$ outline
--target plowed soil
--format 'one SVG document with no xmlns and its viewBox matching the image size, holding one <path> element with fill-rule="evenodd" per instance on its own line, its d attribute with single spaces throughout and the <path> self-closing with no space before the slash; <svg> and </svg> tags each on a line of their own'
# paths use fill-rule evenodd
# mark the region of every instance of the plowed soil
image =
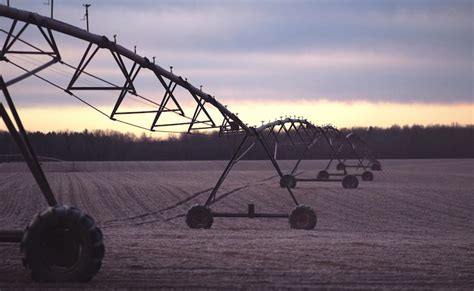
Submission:
<svg viewBox="0 0 474 291">
<path fill-rule="evenodd" d="M 185 225 L 184 214 L 191 205 L 204 202 L 226 164 L 226 161 L 158 162 L 51 162 L 43 164 L 52 187 L 61 203 L 78 207 L 93 216 L 105 234 L 106 253 L 101 270 L 91 283 L 54 285 L 34 283 L 22 265 L 18 244 L 0 244 L 0 288 L 49 288 L 66 287 L 92 289 L 115 288 L 249 288 L 253 289 L 272 288 L 459 288 L 472 290 L 474 286 L 474 160 L 382 160 L 384 171 L 375 173 L 374 182 L 360 182 L 358 189 L 343 189 L 339 182 L 298 183 L 295 194 L 300 203 L 311 206 L 317 212 L 318 222 L 314 231 L 290 230 L 287 219 L 216 218 L 210 230 L 191 230 Z M 255 204 L 256 212 L 275 213 L 288 213 L 294 205 L 286 190 L 279 187 L 279 179 L 268 161 L 243 161 L 234 168 L 219 192 L 220 197 L 211 207 L 215 212 L 246 212 L 248 203 Z M 47 207 L 31 175 L 22 163 L 0 163 L 0 229 L 23 229 L 33 216 Z M 321 160 L 304 163 L 298 173 L 298 177 L 314 177 L 324 164 Z M 291 169 L 291 161 L 284 161 L 284 168 Z"/>
</svg>

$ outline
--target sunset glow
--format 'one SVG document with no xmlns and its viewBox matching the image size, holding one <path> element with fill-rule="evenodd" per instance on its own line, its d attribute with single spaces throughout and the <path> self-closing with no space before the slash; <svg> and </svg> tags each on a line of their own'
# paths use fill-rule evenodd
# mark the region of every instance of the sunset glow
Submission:
<svg viewBox="0 0 474 291">
<path fill-rule="evenodd" d="M 294 102 L 286 100 L 286 101 L 265 102 L 259 101 L 247 101 L 229 105 L 229 108 L 235 111 L 251 125 L 258 125 L 263 121 L 273 120 L 285 115 L 290 107 L 296 116 L 302 116 L 318 124 L 325 124 L 329 123 L 338 127 L 371 126 L 389 127 L 393 125 L 411 125 L 415 124 L 422 125 L 447 124 L 457 123 L 461 125 L 474 124 L 474 104 L 455 104 L 451 105 L 439 104 L 429 104 L 373 103 L 358 101 L 353 102 L 305 101 Z M 65 106 L 61 107 L 32 107 L 20 108 L 20 113 L 27 128 L 31 131 L 57 131 L 74 130 L 81 131 L 85 129 L 91 130 L 98 129 L 133 133 L 138 136 L 144 133 L 153 137 L 161 138 L 168 137 L 167 133 L 151 132 L 119 123 L 97 114 L 94 110 L 84 106 Z M 150 115 L 137 118 L 144 124 L 149 123 Z M 261 108 L 265 108 L 263 114 Z"/>
</svg>

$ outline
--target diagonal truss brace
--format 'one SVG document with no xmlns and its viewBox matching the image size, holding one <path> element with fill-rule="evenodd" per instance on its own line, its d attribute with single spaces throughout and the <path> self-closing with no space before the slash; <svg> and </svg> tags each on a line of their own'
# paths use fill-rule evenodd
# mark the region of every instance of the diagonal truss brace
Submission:
<svg viewBox="0 0 474 291">
<path fill-rule="evenodd" d="M 33 45 L 29 46 L 35 49 L 30 51 L 16 50 L 12 50 L 13 45 L 18 41 L 23 33 L 30 24 L 31 23 L 25 23 L 15 35 L 15 29 L 17 25 L 17 20 L 13 20 L 12 24 L 9 31 L 5 33 L 7 35 L 3 46 L 0 52 L 0 60 L 4 59 L 6 54 L 26 54 L 47 55 L 51 56 L 59 61 L 61 59 L 59 51 L 56 42 L 52 33 L 50 29 L 46 28 L 46 33 L 41 26 L 37 25 L 37 27 L 41 33 L 43 37 L 49 45 L 52 51 L 48 52 L 41 49 Z"/>
<path fill-rule="evenodd" d="M 34 75 L 39 72 L 60 61 L 61 57 L 53 35 L 50 29 L 46 28 L 46 33 L 41 26 L 38 25 L 36 26 L 45 40 L 46 40 L 53 52 L 48 52 L 41 49 L 33 45 L 28 45 L 35 50 L 30 51 L 14 50 L 11 49 L 17 41 L 21 41 L 20 37 L 29 25 L 29 23 L 25 23 L 15 35 L 15 29 L 17 25 L 17 20 L 13 20 L 10 30 L 6 34 L 6 38 L 0 52 L 0 61 L 10 62 L 6 55 L 24 54 L 47 55 L 51 57 L 51 60 L 31 70 L 27 70 L 24 74 L 16 77 L 5 83 L 6 86 L 10 86 L 27 78 Z"/>
<path fill-rule="evenodd" d="M 220 177 L 215 186 L 212 190 L 207 199 L 205 203 L 206 206 L 209 206 L 216 201 L 216 196 L 219 189 L 228 175 L 233 166 L 239 161 L 254 147 L 257 142 L 261 144 L 268 158 L 271 162 L 274 168 L 280 177 L 284 175 L 280 167 L 277 162 L 274 158 L 266 142 L 262 136 L 262 133 L 253 128 L 252 131 L 245 134 L 236 150 L 234 151 L 233 155 Z M 288 186 L 287 189 L 295 205 L 298 205 L 298 202 L 291 189 Z M 253 141 L 248 145 L 246 145 L 249 138 L 253 138 Z"/>
<path fill-rule="evenodd" d="M 3 120 L 7 128 L 21 152 L 29 168 L 41 190 L 41 191 L 49 206 L 57 205 L 57 201 L 53 193 L 32 146 L 29 140 L 25 129 L 11 97 L 8 91 L 7 86 L 1 75 L 0 78 L 0 88 L 14 119 L 11 118 L 2 102 L 0 102 L 0 116 Z"/>
</svg>

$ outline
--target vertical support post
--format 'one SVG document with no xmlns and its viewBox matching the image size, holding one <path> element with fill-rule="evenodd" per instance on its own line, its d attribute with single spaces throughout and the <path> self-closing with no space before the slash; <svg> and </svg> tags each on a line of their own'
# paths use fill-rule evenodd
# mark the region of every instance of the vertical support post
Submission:
<svg viewBox="0 0 474 291">
<path fill-rule="evenodd" d="M 277 160 L 278 145 L 278 141 L 275 141 L 274 150 L 274 159 Z"/>
<path fill-rule="evenodd" d="M 275 169 L 280 176 L 281 178 L 283 175 L 283 174 L 278 164 L 275 159 L 274 159 L 272 154 L 269 150 L 267 145 L 263 139 L 262 138 L 259 132 L 257 132 L 254 128 L 254 133 L 264 149 L 265 152 L 268 157 L 272 163 Z"/>
<path fill-rule="evenodd" d="M 255 205 L 253 204 L 248 204 L 248 217 L 250 218 L 254 218 L 255 216 Z"/>
<path fill-rule="evenodd" d="M 272 163 L 275 169 L 280 176 L 281 177 L 283 177 L 283 174 L 278 164 L 275 159 L 274 159 L 272 154 L 268 148 L 268 146 L 263 139 L 260 134 L 257 130 L 253 129 L 255 134 L 262 145 L 266 154 Z M 299 205 L 299 204 L 297 200 L 289 186 L 286 187 L 293 201 L 294 201 L 295 205 Z"/>
<path fill-rule="evenodd" d="M 347 142 L 349 145 L 353 154 L 354 154 L 355 158 L 358 162 L 356 166 L 356 170 L 358 170 L 362 163 L 362 159 L 360 155 L 356 150 L 355 148 L 356 148 L 355 144 L 349 139 L 349 136 L 353 134 L 352 133 L 344 137 Z M 364 166 L 363 168 L 365 169 Z"/>
<path fill-rule="evenodd" d="M 319 128 L 331 150 L 332 154 L 332 156 L 330 159 L 330 160 L 325 169 L 327 171 L 335 158 L 339 163 L 343 163 L 339 155 L 339 152 L 341 148 L 340 146 L 337 150 L 335 150 L 330 138 L 327 134 L 326 131 L 320 128 Z M 344 170 L 344 174 L 347 174 L 347 171 L 345 167 Z"/>
<path fill-rule="evenodd" d="M 291 175 L 295 175 L 294 174 L 297 170 L 298 167 L 302 160 L 305 156 L 306 154 L 309 150 L 315 143 L 317 141 L 317 137 L 315 137 L 311 143 L 307 145 L 302 153 L 294 167 L 291 172 Z"/>
</svg>

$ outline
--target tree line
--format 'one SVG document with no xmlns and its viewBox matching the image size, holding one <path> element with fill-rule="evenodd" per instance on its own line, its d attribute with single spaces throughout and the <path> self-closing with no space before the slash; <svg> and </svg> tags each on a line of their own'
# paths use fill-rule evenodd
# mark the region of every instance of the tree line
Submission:
<svg viewBox="0 0 474 291">
<path fill-rule="evenodd" d="M 205 134 L 199 133 L 178 135 L 163 139 L 150 138 L 144 134 L 139 137 L 132 134 L 124 134 L 119 132 L 98 130 L 94 131 L 85 130 L 81 132 L 32 132 L 28 134 L 31 142 L 38 156 L 49 157 L 70 161 L 153 160 L 228 160 L 239 143 L 241 137 L 237 135 L 221 136 L 216 133 Z M 462 126 L 454 124 L 449 126 L 436 125 L 432 126 L 393 126 L 389 128 L 371 127 L 360 127 L 348 129 L 342 129 L 343 132 L 354 132 L 369 144 L 378 158 L 400 159 L 405 158 L 474 158 L 474 125 Z M 8 132 L 0 131 L 0 153 L 3 157 L 0 161 L 5 161 L 5 156 L 18 154 L 19 150 Z M 290 146 L 278 148 L 278 157 L 282 159 L 293 159 L 298 158 L 301 151 Z M 306 158 L 317 159 L 327 159 L 330 155 L 330 148 L 323 145 L 309 152 Z M 261 147 L 257 146 L 245 158 L 250 159 L 266 159 L 265 153 Z"/>
</svg>

